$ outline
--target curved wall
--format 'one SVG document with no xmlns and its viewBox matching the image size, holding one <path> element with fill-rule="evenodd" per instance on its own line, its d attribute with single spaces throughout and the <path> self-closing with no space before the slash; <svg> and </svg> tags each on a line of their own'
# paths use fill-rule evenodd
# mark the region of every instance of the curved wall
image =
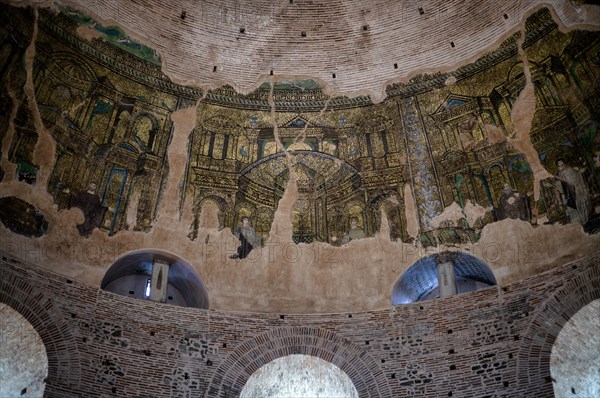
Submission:
<svg viewBox="0 0 600 398">
<path fill-rule="evenodd" d="M 563 325 L 581 308 L 600 297 L 600 256 L 596 255 L 503 287 L 494 287 L 450 298 L 390 307 L 385 310 L 314 315 L 250 313 L 182 308 L 123 297 L 63 277 L 4 254 L 0 266 L 0 300 L 14 308 L 33 324 L 45 344 L 49 360 L 49 375 L 46 390 L 49 397 L 114 395 L 147 396 L 149 391 L 158 396 L 181 395 L 219 397 L 238 395 L 253 372 L 274 359 L 292 354 L 312 355 L 333 363 L 349 376 L 361 396 L 388 397 L 427 396 L 481 396 L 492 395 L 553 397 L 553 389 L 549 366 L 552 347 Z"/>
</svg>

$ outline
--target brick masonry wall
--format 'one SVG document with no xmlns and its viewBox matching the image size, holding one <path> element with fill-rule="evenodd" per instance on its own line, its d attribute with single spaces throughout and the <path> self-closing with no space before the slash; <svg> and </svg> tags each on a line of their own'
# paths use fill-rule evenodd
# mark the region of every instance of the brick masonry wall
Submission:
<svg viewBox="0 0 600 398">
<path fill-rule="evenodd" d="M 0 265 L 0 300 L 20 312 L 37 330 L 47 348 L 49 366 L 46 394 L 52 397 L 90 396 L 175 397 L 222 397 L 237 396 L 252 373 L 273 359 L 290 354 L 313 355 L 335 364 L 351 377 L 361 397 L 451 396 L 456 397 L 553 397 L 553 385 L 549 367 L 552 346 L 562 327 L 577 311 L 600 296 L 600 254 L 503 287 L 498 286 L 446 299 L 395 306 L 383 310 L 351 313 L 301 315 L 231 312 L 177 307 L 119 296 L 51 273 L 3 253 Z"/>
</svg>

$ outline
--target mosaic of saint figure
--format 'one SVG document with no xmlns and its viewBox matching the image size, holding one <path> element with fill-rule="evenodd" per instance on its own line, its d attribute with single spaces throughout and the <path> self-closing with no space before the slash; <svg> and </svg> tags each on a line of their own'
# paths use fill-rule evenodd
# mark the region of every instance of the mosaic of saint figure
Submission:
<svg viewBox="0 0 600 398">
<path fill-rule="evenodd" d="M 517 192 L 514 192 L 509 184 L 505 184 L 503 192 L 499 200 L 498 208 L 496 210 L 496 215 L 498 220 L 509 219 L 519 219 L 525 221 L 530 221 L 531 215 L 528 203 L 527 198 L 522 196 Z"/>
<path fill-rule="evenodd" d="M 101 225 L 104 215 L 107 210 L 107 207 L 102 206 L 99 196 L 96 193 L 96 183 L 91 183 L 87 191 L 83 191 L 71 199 L 71 207 L 76 207 L 82 210 L 85 218 L 82 224 L 77 225 L 77 228 L 81 236 L 88 238 L 95 227 L 99 227 Z"/>
<path fill-rule="evenodd" d="M 363 229 L 358 226 L 358 219 L 354 217 L 351 220 L 351 227 L 349 231 L 343 236 L 341 240 L 341 244 L 345 244 L 351 241 L 352 240 L 361 239 L 366 237 L 366 235 Z"/>
<path fill-rule="evenodd" d="M 591 201 L 587 185 L 581 173 L 570 166 L 565 164 L 563 160 L 557 160 L 558 169 L 556 189 L 562 203 L 565 208 L 569 223 L 579 223 L 583 225 L 587 223 L 591 208 Z"/>
<path fill-rule="evenodd" d="M 241 259 L 246 258 L 253 248 L 261 246 L 261 241 L 260 237 L 257 237 L 255 230 L 250 224 L 249 217 L 242 217 L 242 225 L 236 229 L 234 233 L 236 237 L 240 240 L 240 245 L 237 249 L 237 253 L 230 256 L 230 258 L 235 259 Z"/>
</svg>

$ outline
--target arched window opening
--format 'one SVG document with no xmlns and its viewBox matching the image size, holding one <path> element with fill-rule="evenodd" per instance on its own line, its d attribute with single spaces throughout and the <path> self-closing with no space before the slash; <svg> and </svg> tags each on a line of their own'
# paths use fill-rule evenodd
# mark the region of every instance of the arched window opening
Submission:
<svg viewBox="0 0 600 398">
<path fill-rule="evenodd" d="M 0 397 L 39 397 L 44 396 L 45 380 L 48 375 L 48 359 L 45 347 L 39 335 L 31 324 L 20 314 L 8 305 L 0 303 Z"/>
<path fill-rule="evenodd" d="M 200 277 L 191 265 L 182 259 L 170 253 L 153 250 L 135 252 L 124 255 L 113 264 L 106 273 L 101 285 L 102 289 L 126 296 L 149 300 L 186 307 L 208 308 L 208 297 L 206 289 Z"/>
<path fill-rule="evenodd" d="M 453 253 L 447 252 L 422 258 L 410 267 L 395 284 L 392 294 L 392 305 L 404 304 L 443 297 L 479 290 L 496 284 L 496 280 L 492 271 L 484 262 L 466 253 Z"/>
<path fill-rule="evenodd" d="M 600 342 L 600 316 L 600 299 L 596 299 L 578 311 L 563 327 L 559 333 L 552 347 L 550 363 L 550 370 L 553 382 L 555 397 L 600 397 L 600 356 L 599 352 Z"/>
<path fill-rule="evenodd" d="M 322 359 L 313 356 L 293 354 L 273 360 L 255 371 L 248 380 L 241 393 L 240 398 L 282 398 L 287 397 L 334 398 L 349 398 L 358 397 L 358 392 L 348 375 L 335 365 Z"/>
</svg>

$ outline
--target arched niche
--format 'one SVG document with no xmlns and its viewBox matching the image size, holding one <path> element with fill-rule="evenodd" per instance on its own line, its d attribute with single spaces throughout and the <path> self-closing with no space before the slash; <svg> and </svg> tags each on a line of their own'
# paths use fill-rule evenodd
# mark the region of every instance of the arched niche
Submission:
<svg viewBox="0 0 600 398">
<path fill-rule="evenodd" d="M 439 298 L 438 264 L 447 261 L 442 259 L 443 253 L 422 258 L 409 267 L 393 287 L 392 296 L 392 305 L 405 304 L 432 299 Z M 496 279 L 490 267 L 475 257 L 465 253 L 451 253 L 456 283 L 456 289 L 458 294 L 482 289 L 496 284 Z"/>
<path fill-rule="evenodd" d="M 151 249 L 132 252 L 125 255 L 116 260 L 107 271 L 101 284 L 102 289 L 126 296 L 162 302 L 175 305 L 208 309 L 209 305 L 207 291 L 200 277 L 191 264 L 173 254 L 163 251 Z M 154 296 L 153 290 L 164 291 L 163 297 Z"/>
<path fill-rule="evenodd" d="M 0 397 L 40 397 L 44 394 L 46 378 L 48 377 L 48 358 L 43 341 L 30 322 L 10 306 L 0 302 L 0 330 L 1 334 L 0 345 Z"/>
<path fill-rule="evenodd" d="M 579 310 L 563 327 L 559 333 L 552 347 L 550 363 L 550 370 L 553 382 L 555 397 L 600 397 L 600 333 L 600 299 L 596 299 Z"/>
<path fill-rule="evenodd" d="M 240 398 L 278 398 L 295 397 L 328 398 L 335 397 L 358 398 L 358 393 L 349 376 L 338 367 L 331 363 L 320 358 L 308 355 L 294 354 L 278 358 L 262 366 L 251 375 L 240 394 Z"/>
</svg>

